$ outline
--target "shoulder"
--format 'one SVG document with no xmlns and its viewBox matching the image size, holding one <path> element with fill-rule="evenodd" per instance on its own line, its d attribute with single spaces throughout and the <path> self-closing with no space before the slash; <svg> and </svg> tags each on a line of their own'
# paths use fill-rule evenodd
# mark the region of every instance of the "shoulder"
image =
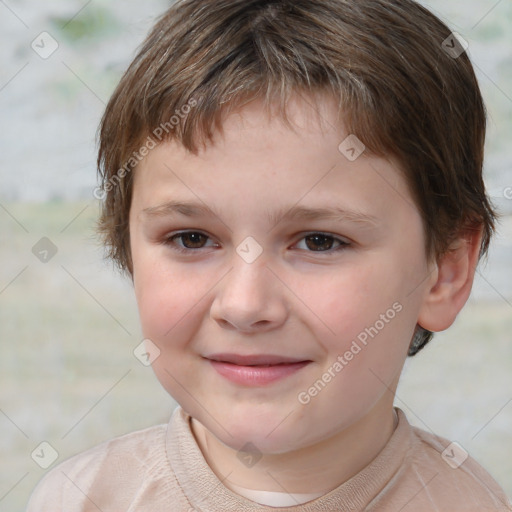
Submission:
<svg viewBox="0 0 512 512">
<path fill-rule="evenodd" d="M 32 494 L 28 506 L 27 512 L 57 512 L 61 511 L 72 512 L 93 509 L 96 500 L 104 502 L 106 496 L 111 493 L 112 489 L 123 490 L 128 504 L 130 497 L 130 489 L 136 490 L 146 476 L 158 470 L 158 466 L 165 466 L 167 462 L 165 446 L 166 424 L 137 431 L 112 439 L 68 459 L 58 465 L 45 475 Z"/>
<path fill-rule="evenodd" d="M 423 488 L 422 492 L 429 494 L 433 503 L 436 496 L 453 506 L 453 511 L 482 511 L 486 510 L 501 511 L 511 511 L 510 502 L 502 489 L 492 477 L 477 461 L 473 459 L 461 445 L 415 427 L 411 427 L 411 436 L 412 440 L 407 467 L 417 476 L 418 482 L 422 482 Z"/>
</svg>

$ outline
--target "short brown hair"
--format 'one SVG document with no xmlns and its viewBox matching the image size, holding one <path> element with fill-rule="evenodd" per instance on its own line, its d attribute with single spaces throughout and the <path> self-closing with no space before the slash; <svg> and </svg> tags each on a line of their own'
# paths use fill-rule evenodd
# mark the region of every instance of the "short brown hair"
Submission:
<svg viewBox="0 0 512 512">
<path fill-rule="evenodd" d="M 99 228 L 110 256 L 122 270 L 132 273 L 128 224 L 134 169 L 142 154 L 161 140 L 176 140 L 195 154 L 199 145 L 211 141 L 214 130 L 222 130 L 222 117 L 252 99 L 262 98 L 267 106 L 278 105 L 280 114 L 286 119 L 286 104 L 292 93 L 330 92 L 338 101 L 346 129 L 364 143 L 368 151 L 378 155 L 393 155 L 401 163 L 408 184 L 424 223 L 428 259 L 441 256 L 461 232 L 467 229 L 482 229 L 481 257 L 487 252 L 496 217 L 485 191 L 482 173 L 486 123 L 485 109 L 473 68 L 466 53 L 458 50 L 461 44 L 448 27 L 428 10 L 412 0 L 182 0 L 177 2 L 158 20 L 115 90 L 108 104 L 100 126 L 98 168 L 104 193 Z M 424 330 L 409 353 L 414 354 L 430 340 L 431 334 Z"/>
</svg>

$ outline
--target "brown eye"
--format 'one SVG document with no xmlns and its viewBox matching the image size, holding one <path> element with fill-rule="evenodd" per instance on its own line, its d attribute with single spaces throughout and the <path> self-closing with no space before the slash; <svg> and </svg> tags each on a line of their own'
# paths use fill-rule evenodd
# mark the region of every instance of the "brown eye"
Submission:
<svg viewBox="0 0 512 512">
<path fill-rule="evenodd" d="M 325 235 L 319 234 L 316 234 L 305 237 L 307 247 L 311 250 L 316 251 L 330 250 L 333 246 L 334 240 L 333 238 Z"/>
<path fill-rule="evenodd" d="M 205 242 L 208 237 L 200 233 L 191 232 L 189 233 L 184 233 L 177 236 L 181 239 L 185 247 L 191 249 L 195 249 L 203 247 Z"/>
<path fill-rule="evenodd" d="M 200 232 L 195 232 L 191 231 L 189 232 L 182 232 L 167 237 L 163 242 L 166 245 L 170 246 L 178 252 L 183 252 L 197 250 L 206 247 L 205 245 L 209 238 L 208 236 Z"/>
<path fill-rule="evenodd" d="M 309 252 L 318 252 L 333 253 L 344 248 L 350 244 L 342 239 L 323 233 L 312 233 L 302 238 L 298 245 L 302 244 L 306 247 L 298 247 Z"/>
</svg>

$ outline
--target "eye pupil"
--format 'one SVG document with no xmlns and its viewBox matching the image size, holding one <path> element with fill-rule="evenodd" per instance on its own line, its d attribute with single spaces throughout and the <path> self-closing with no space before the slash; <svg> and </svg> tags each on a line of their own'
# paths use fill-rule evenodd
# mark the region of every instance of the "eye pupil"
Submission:
<svg viewBox="0 0 512 512">
<path fill-rule="evenodd" d="M 309 236 L 305 237 L 306 241 L 306 244 L 310 250 L 317 251 L 330 250 L 333 245 L 333 238 L 331 237 L 320 234 L 309 235 Z M 319 244 L 311 247 L 309 243 L 311 240 L 315 244 Z"/>
<path fill-rule="evenodd" d="M 200 233 L 183 233 L 181 236 L 183 243 L 186 248 L 201 248 L 204 241 L 205 235 L 204 235 Z M 187 243 L 187 241 L 191 241 L 191 244 Z M 192 245 L 192 247 L 189 246 Z"/>
</svg>

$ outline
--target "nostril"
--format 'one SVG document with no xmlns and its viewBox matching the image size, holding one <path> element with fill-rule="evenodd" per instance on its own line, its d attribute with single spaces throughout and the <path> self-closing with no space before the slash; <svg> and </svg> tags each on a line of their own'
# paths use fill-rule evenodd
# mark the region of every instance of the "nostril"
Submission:
<svg viewBox="0 0 512 512">
<path fill-rule="evenodd" d="M 267 320 L 262 320 L 254 323 L 253 326 L 265 326 L 269 324 L 270 322 Z"/>
</svg>

